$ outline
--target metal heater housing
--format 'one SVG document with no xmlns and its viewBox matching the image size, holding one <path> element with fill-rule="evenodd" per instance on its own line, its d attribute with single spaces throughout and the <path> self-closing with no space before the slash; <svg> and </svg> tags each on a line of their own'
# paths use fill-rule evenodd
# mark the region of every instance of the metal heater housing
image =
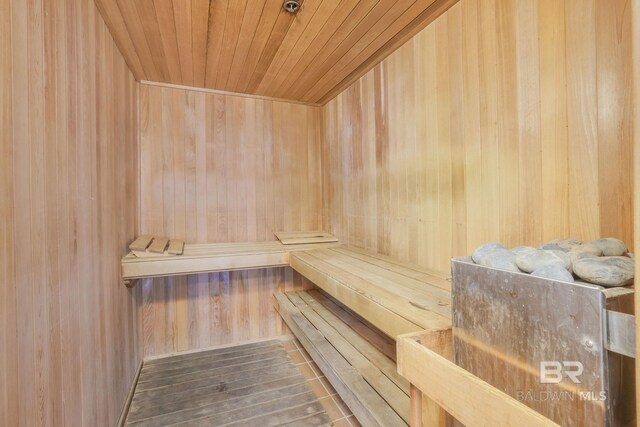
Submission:
<svg viewBox="0 0 640 427">
<path fill-rule="evenodd" d="M 562 282 L 477 265 L 468 257 L 452 259 L 452 293 L 454 356 L 455 363 L 561 425 L 572 426 L 597 426 L 616 427 L 626 425 L 634 418 L 634 360 L 628 355 L 633 355 L 633 291 L 628 288 L 605 288 L 591 284 Z M 558 372 L 562 372 L 562 378 L 558 381 Z"/>
</svg>

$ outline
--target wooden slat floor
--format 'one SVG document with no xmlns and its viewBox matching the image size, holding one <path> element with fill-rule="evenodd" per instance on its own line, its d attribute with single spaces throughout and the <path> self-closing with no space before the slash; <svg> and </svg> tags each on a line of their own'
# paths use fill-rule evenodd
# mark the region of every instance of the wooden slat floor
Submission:
<svg viewBox="0 0 640 427">
<path fill-rule="evenodd" d="M 289 356 L 294 362 L 296 366 L 306 379 L 312 390 L 323 406 L 331 421 L 332 427 L 362 427 L 351 411 L 333 387 L 315 362 L 297 339 L 292 339 L 284 343 Z"/>
<path fill-rule="evenodd" d="M 288 355 L 282 341 L 272 340 L 263 342 L 151 360 L 144 363 L 126 419 L 126 425 L 137 426 L 300 426 L 323 426 L 331 424 L 331 420 L 307 380 Z"/>
</svg>

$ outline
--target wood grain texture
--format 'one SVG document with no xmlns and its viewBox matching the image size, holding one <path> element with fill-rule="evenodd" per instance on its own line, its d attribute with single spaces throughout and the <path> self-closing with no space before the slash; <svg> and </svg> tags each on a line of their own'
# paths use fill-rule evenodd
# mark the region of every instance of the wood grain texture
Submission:
<svg viewBox="0 0 640 427">
<path fill-rule="evenodd" d="M 450 292 L 450 283 L 427 273 L 378 258 L 373 254 L 365 254 L 342 247 L 291 253 L 291 267 L 310 280 L 321 289 L 359 315 L 394 340 L 397 335 L 427 329 L 437 329 L 451 326 Z"/>
<path fill-rule="evenodd" d="M 319 302 L 312 297 L 308 292 L 288 293 L 289 298 L 303 314 L 347 360 L 380 395 L 404 421 L 408 423 L 409 407 L 409 401 L 408 382 L 398 374 L 396 364 L 379 351 L 365 339 L 352 330 L 348 325 L 335 316 Z"/>
<path fill-rule="evenodd" d="M 0 243 L 0 425 L 31 425 L 115 425 L 142 355 L 138 331 L 138 291 L 128 291 L 119 285 L 118 264 L 137 228 L 137 85 L 93 2 L 74 0 L 2 1 L 0 12 Z"/>
<path fill-rule="evenodd" d="M 339 246 L 336 242 L 287 245 L 277 242 L 248 242 L 201 244 L 186 244 L 180 256 L 172 256 L 169 252 L 160 254 L 134 251 L 124 256 L 121 263 L 122 271 L 122 278 L 126 280 L 170 276 L 191 275 L 205 273 L 222 272 L 290 266 L 290 253 L 297 251 L 311 250 Z"/>
<path fill-rule="evenodd" d="M 345 403 L 363 425 L 380 427 L 385 426 L 399 426 L 406 425 L 403 421 L 378 393 L 349 362 L 325 337 L 301 312 L 287 296 L 292 295 L 295 299 L 295 293 L 277 293 L 274 299 L 274 304 L 278 307 L 278 311 L 285 320 L 297 338 Z"/>
<path fill-rule="evenodd" d="M 603 0 L 581 1 L 461 1 L 323 108 L 325 140 L 323 160 L 325 228 L 344 243 L 400 258 L 445 273 L 451 256 L 466 255 L 483 242 L 500 241 L 507 245 L 535 244 L 572 235 L 585 240 L 608 235 L 633 243 L 632 205 L 631 74 L 630 2 L 621 0 L 612 4 Z"/>
<path fill-rule="evenodd" d="M 632 47 L 632 55 L 633 59 L 632 70 L 632 93 L 633 117 L 632 115 L 633 131 L 634 185 L 640 189 L 640 76 L 640 43 L 640 2 L 632 2 L 632 36 L 633 40 Z M 640 237 L 640 201 L 640 194 L 634 192 L 634 227 L 636 242 Z M 634 299 L 635 313 L 640 313 L 640 292 L 635 292 Z M 640 384 L 640 358 L 636 358 L 636 384 Z M 640 336 L 640 316 L 636 316 L 636 336 Z M 640 271 L 640 258 L 635 258 L 635 267 L 636 271 Z M 640 408 L 640 393 L 636 393 L 636 408 Z M 636 341 L 636 354 L 640 354 L 640 341 Z M 636 411 L 636 423 L 640 425 L 640 411 Z"/>
<path fill-rule="evenodd" d="M 481 380 L 452 362 L 451 351 L 452 334 L 450 328 L 445 330 L 403 335 L 398 338 L 398 372 L 409 380 L 423 394 L 422 407 L 422 417 L 415 421 L 417 426 L 426 426 L 463 425 L 471 427 L 478 427 L 488 425 L 497 425 L 514 427 L 522 425 L 546 427 L 558 427 L 559 425 L 509 395 Z M 463 396 L 475 395 L 481 404 L 469 404 Z M 456 419 L 449 420 L 443 409 Z M 414 397 L 420 397 L 417 392 Z"/>
<path fill-rule="evenodd" d="M 298 231 L 322 229 L 321 152 L 320 111 L 317 107 L 146 85 L 140 85 L 141 127 L 141 233 L 167 236 L 184 240 L 188 243 L 244 242 L 275 241 L 274 231 Z M 283 324 L 272 307 L 271 296 L 277 291 L 307 288 L 310 284 L 287 267 L 264 270 L 214 273 L 143 281 L 144 352 L 146 356 L 243 341 L 283 334 Z"/>
<path fill-rule="evenodd" d="M 387 0 L 373 1 L 305 0 L 298 14 L 294 16 L 284 11 L 281 0 L 136 0 L 95 0 L 137 79 L 304 101 L 310 103 L 325 102 L 332 98 L 452 5 L 458 0 Z"/>
<path fill-rule="evenodd" d="M 290 422 L 297 425 L 312 426 L 328 425 L 329 418 L 319 402 L 313 395 L 309 384 L 288 355 L 281 341 L 272 340 L 254 344 L 219 349 L 164 358 L 151 363 L 145 362 L 127 416 L 126 425 L 151 426 L 180 424 L 189 425 L 284 425 Z M 305 404 L 301 415 L 298 405 Z M 306 397 L 299 402 L 300 394 Z"/>
</svg>

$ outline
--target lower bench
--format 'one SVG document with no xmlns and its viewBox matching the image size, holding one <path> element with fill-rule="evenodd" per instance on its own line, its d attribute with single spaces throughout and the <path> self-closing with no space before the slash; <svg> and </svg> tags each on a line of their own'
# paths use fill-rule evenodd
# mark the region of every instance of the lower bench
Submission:
<svg viewBox="0 0 640 427">
<path fill-rule="evenodd" d="M 275 295 L 275 305 L 282 317 L 350 409 L 361 423 L 368 426 L 407 426 L 409 421 L 409 382 L 398 374 L 395 359 L 395 342 L 342 305 L 317 290 L 302 292 L 282 293 Z"/>
</svg>

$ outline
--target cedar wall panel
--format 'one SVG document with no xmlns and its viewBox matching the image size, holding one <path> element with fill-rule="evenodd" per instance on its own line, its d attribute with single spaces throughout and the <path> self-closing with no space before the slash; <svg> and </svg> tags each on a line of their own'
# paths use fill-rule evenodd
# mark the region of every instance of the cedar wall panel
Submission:
<svg viewBox="0 0 640 427">
<path fill-rule="evenodd" d="M 115 425 L 142 356 L 138 336 L 137 305 L 139 291 L 126 290 L 119 282 L 119 262 L 128 242 L 136 233 L 137 211 L 137 86 L 92 1 L 80 0 L 0 1 L 0 426 L 90 426 Z"/>
<path fill-rule="evenodd" d="M 639 188 L 640 184 L 640 77 L 640 36 L 640 2 L 632 2 L 632 34 L 633 80 L 633 112 L 634 164 L 634 182 L 635 188 Z M 634 216 L 635 224 L 640 224 L 640 194 L 634 192 Z M 635 313 L 640 313 L 640 292 L 635 292 Z M 640 384 L 640 358 L 636 358 L 636 384 Z M 640 317 L 636 317 L 635 335 L 640 337 Z M 640 238 L 640 226 L 635 226 L 635 238 L 637 242 Z M 640 258 L 635 257 L 635 267 L 636 271 L 640 271 Z M 640 393 L 636 393 L 636 408 L 640 408 Z M 636 354 L 640 354 L 640 340 L 636 340 Z M 640 424 L 640 411 L 636 411 L 636 425 Z"/>
<path fill-rule="evenodd" d="M 316 107 L 244 97 L 222 95 L 142 84 L 140 88 L 141 146 L 141 232 L 184 239 L 188 242 L 274 241 L 274 231 L 314 230 L 322 228 L 321 153 L 320 110 Z M 309 284 L 289 268 L 279 268 L 237 272 L 205 274 L 143 281 L 144 355 L 148 356 L 250 340 L 283 334 L 284 325 L 272 306 L 272 293 L 305 287 Z"/>
<path fill-rule="evenodd" d="M 508 245 L 537 245 L 548 240 L 570 236 L 586 239 L 612 235 L 632 244 L 631 35 L 630 0 L 463 0 L 323 108 L 325 140 L 323 169 L 326 228 L 347 243 L 414 262 L 447 273 L 451 256 L 468 254 L 479 244 L 496 240 Z"/>
</svg>

